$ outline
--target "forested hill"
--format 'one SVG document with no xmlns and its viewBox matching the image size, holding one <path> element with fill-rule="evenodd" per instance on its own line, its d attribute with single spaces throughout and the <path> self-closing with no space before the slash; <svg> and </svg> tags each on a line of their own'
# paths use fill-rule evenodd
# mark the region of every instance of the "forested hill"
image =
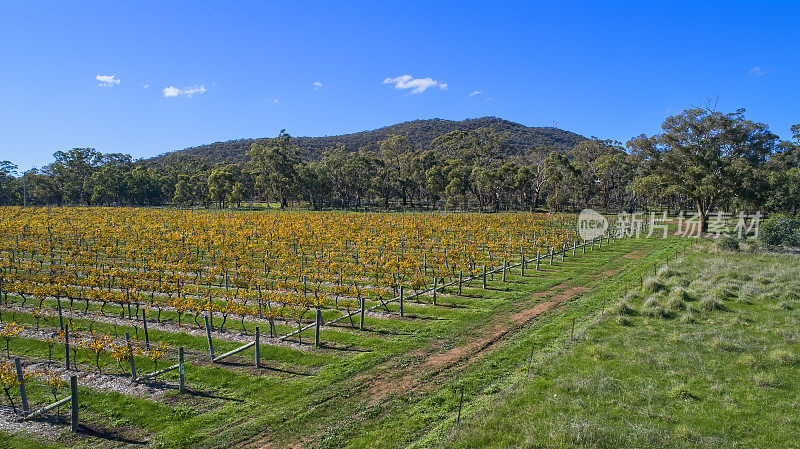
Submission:
<svg viewBox="0 0 800 449">
<path fill-rule="evenodd" d="M 483 117 L 483 118 L 455 121 L 438 119 L 418 120 L 400 123 L 370 131 L 365 131 L 337 136 L 313 137 L 299 137 L 294 140 L 303 150 L 308 159 L 317 159 L 323 149 L 344 144 L 348 150 L 354 151 L 360 148 L 377 149 L 378 143 L 393 134 L 403 135 L 419 149 L 426 150 L 431 148 L 431 142 L 437 137 L 455 130 L 471 131 L 483 127 L 489 127 L 499 132 L 507 132 L 510 136 L 511 151 L 519 153 L 540 147 L 550 147 L 562 152 L 569 151 L 579 142 L 587 138 L 575 133 L 552 127 L 529 127 L 495 117 Z M 208 158 L 210 162 L 241 162 L 246 160 L 246 153 L 254 139 L 243 139 L 214 143 L 177 151 L 189 155 L 194 155 Z M 168 155 L 160 155 L 149 161 L 158 163 L 165 159 Z"/>
</svg>

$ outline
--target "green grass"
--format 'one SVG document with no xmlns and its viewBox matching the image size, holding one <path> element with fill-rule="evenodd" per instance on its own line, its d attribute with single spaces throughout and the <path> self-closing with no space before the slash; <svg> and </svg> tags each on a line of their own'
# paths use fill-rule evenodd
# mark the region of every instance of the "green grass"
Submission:
<svg viewBox="0 0 800 449">
<path fill-rule="evenodd" d="M 494 392 L 478 395 L 459 429 L 432 434 L 426 444 L 457 447 L 784 447 L 795 443 L 800 414 L 796 402 L 800 389 L 796 381 L 800 364 L 800 297 L 800 261 L 797 257 L 738 253 L 719 253 L 713 250 L 689 255 L 625 298 L 625 307 L 616 306 L 607 317 L 596 317 L 576 341 L 536 357 L 530 375 L 520 372 Z M 655 281 L 667 287 L 652 289 Z"/>
</svg>

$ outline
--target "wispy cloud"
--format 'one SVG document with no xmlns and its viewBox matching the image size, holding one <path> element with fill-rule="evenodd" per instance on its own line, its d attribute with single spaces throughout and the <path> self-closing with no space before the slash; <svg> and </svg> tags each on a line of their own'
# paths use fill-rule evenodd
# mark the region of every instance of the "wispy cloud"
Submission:
<svg viewBox="0 0 800 449">
<path fill-rule="evenodd" d="M 150 88 L 150 84 L 146 83 L 142 83 L 141 85 L 143 89 L 146 89 Z"/>
<path fill-rule="evenodd" d="M 394 78 L 386 78 L 383 82 L 383 84 L 392 85 L 397 89 L 411 89 L 411 94 L 420 94 L 432 87 L 438 87 L 443 90 L 448 90 L 448 84 L 434 80 L 430 77 L 422 78 L 413 78 L 413 75 L 405 74 Z"/>
<path fill-rule="evenodd" d="M 315 81 L 313 84 L 314 89 L 317 90 L 318 90 L 323 87 L 323 84 L 319 81 Z"/>
<path fill-rule="evenodd" d="M 188 87 L 181 89 L 171 86 L 167 87 L 162 90 L 162 93 L 165 98 L 170 98 L 182 96 L 190 97 L 196 94 L 202 94 L 206 92 L 206 88 L 201 85 L 197 85 Z"/>
<path fill-rule="evenodd" d="M 760 77 L 767 74 L 770 71 L 764 69 L 760 66 L 756 66 L 749 70 L 748 75 L 752 77 Z"/>
<path fill-rule="evenodd" d="M 469 95 L 469 97 L 474 97 L 474 96 L 482 94 L 484 92 L 481 90 L 473 90 Z"/>
<path fill-rule="evenodd" d="M 276 104 L 280 103 L 280 98 L 278 97 L 274 97 L 276 98 L 266 98 L 264 101 L 267 103 L 272 103 Z"/>
<path fill-rule="evenodd" d="M 105 75 L 97 74 L 95 78 L 99 82 L 98 86 L 105 87 L 112 87 L 120 83 L 120 79 L 115 75 Z"/>
<path fill-rule="evenodd" d="M 492 97 L 487 97 L 485 101 L 491 101 L 495 100 L 495 97 L 491 96 Z"/>
</svg>

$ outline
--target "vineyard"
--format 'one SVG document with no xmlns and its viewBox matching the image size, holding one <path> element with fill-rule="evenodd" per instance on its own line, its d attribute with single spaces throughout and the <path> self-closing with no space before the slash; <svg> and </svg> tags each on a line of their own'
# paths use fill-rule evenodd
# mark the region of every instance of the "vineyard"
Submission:
<svg viewBox="0 0 800 449">
<path fill-rule="evenodd" d="M 106 399 L 109 392 L 143 403 L 162 400 L 176 390 L 191 397 L 207 396 L 214 375 L 237 380 L 243 367 L 260 376 L 308 375 L 377 341 L 385 334 L 417 332 L 436 308 L 450 314 L 455 301 L 441 304 L 442 298 L 471 297 L 466 291 L 536 271 L 608 243 L 603 237 L 586 243 L 578 238 L 573 216 L 520 213 L 498 214 L 401 214 L 322 212 L 233 213 L 144 209 L 88 208 L 1 208 L 0 213 L 0 335 L 4 360 L 0 372 L 7 407 L 0 419 L 16 421 L 36 408 L 19 402 L 18 388 L 27 382 L 27 397 L 41 407 L 69 393 L 68 376 L 76 374 L 82 391 Z M 254 355 L 256 364 L 222 362 L 247 351 Z M 13 358 L 20 357 L 21 365 L 15 372 Z"/>
</svg>

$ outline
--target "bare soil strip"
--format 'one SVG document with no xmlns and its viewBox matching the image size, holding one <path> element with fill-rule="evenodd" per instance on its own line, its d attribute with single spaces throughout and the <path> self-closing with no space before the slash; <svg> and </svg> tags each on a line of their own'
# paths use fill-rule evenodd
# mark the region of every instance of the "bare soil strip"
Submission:
<svg viewBox="0 0 800 449">
<path fill-rule="evenodd" d="M 400 376 L 389 377 L 381 375 L 370 382 L 369 393 L 371 403 L 379 402 L 390 394 L 400 395 L 410 391 L 425 391 L 423 379 L 462 364 L 465 366 L 474 362 L 490 350 L 495 344 L 550 310 L 588 290 L 588 287 L 571 287 L 561 284 L 543 292 L 549 298 L 530 307 L 519 311 L 510 316 L 499 315 L 494 318 L 492 324 L 480 331 L 481 337 L 472 337 L 465 342 L 446 351 L 428 354 L 423 361 L 404 370 Z M 384 369 L 377 372 L 386 372 Z"/>
</svg>

